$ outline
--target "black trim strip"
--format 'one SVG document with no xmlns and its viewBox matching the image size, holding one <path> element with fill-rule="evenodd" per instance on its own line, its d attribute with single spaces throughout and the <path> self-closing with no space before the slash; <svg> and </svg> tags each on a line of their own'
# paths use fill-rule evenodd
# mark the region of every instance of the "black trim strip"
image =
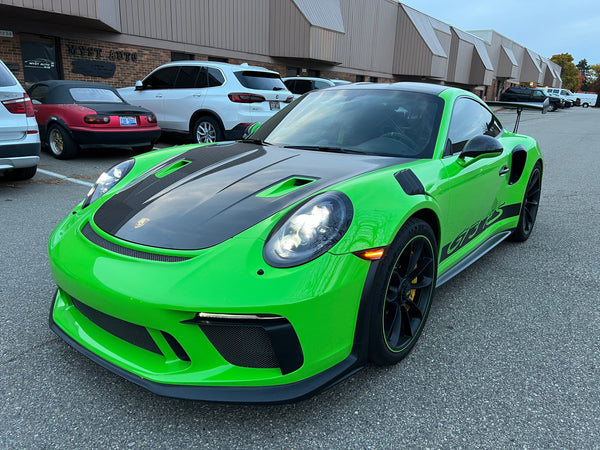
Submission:
<svg viewBox="0 0 600 450">
<path fill-rule="evenodd" d="M 142 259 L 160 262 L 179 262 L 191 259 L 191 257 L 187 257 L 156 254 L 132 249 L 118 245 L 103 238 L 95 232 L 88 222 L 81 231 L 86 238 L 93 243 L 109 251 L 126 256 Z"/>
</svg>

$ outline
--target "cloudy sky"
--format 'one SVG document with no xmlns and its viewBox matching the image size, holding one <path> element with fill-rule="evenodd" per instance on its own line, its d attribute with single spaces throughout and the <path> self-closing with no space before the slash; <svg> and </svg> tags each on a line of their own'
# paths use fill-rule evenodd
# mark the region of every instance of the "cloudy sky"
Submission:
<svg viewBox="0 0 600 450">
<path fill-rule="evenodd" d="M 570 53 L 574 58 L 574 64 L 585 58 L 589 64 L 600 64 L 600 0 L 580 0 L 576 2 L 552 0 L 543 2 L 527 0 L 503 0 L 499 1 L 483 0 L 401 0 L 401 2 L 428 15 L 465 31 L 474 30 L 493 29 L 520 44 L 548 58 L 555 54 Z"/>
</svg>

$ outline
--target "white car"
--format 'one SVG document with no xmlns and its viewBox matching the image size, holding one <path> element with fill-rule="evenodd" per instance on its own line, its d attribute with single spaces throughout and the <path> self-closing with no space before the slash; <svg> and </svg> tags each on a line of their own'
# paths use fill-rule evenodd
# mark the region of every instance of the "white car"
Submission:
<svg viewBox="0 0 600 450">
<path fill-rule="evenodd" d="M 283 83 L 278 73 L 260 67 L 205 61 L 177 61 L 164 64 L 157 68 L 135 86 L 118 89 L 120 95 L 131 104 L 144 107 L 154 112 L 158 120 L 158 125 L 164 130 L 188 134 L 196 142 L 211 142 L 241 138 L 250 124 L 264 121 L 292 101 L 293 97 Z"/>
<path fill-rule="evenodd" d="M 350 82 L 345 80 L 320 78 L 318 77 L 311 77 L 296 76 L 292 77 L 286 77 L 282 79 L 287 88 L 291 92 L 297 97 L 305 93 L 316 89 L 320 89 L 343 84 L 350 84 Z"/>
<path fill-rule="evenodd" d="M 36 172 L 41 148 L 39 131 L 34 114 L 33 104 L 21 85 L 4 63 L 0 60 L 0 172 L 5 180 L 21 180 L 28 179 L 34 176 Z"/>
<path fill-rule="evenodd" d="M 591 98 L 587 96 L 590 94 L 583 94 L 579 93 L 575 94 L 571 91 L 567 89 L 557 88 L 548 88 L 548 92 L 555 94 L 559 94 L 573 101 L 576 106 L 582 106 L 585 108 L 589 107 L 590 105 L 594 106 L 595 102 L 591 102 Z"/>
</svg>

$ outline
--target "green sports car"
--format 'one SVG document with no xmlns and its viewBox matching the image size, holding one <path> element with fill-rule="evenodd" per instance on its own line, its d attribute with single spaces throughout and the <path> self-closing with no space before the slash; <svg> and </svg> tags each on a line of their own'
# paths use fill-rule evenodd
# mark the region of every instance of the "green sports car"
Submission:
<svg viewBox="0 0 600 450">
<path fill-rule="evenodd" d="M 419 83 L 388 84 L 351 84 L 307 93 L 239 141 L 188 145 L 154 151 L 123 162 L 102 174 L 87 196 L 56 228 L 48 241 L 51 271 L 58 288 L 51 307 L 50 326 L 66 342 L 102 366 L 158 394 L 206 401 L 274 403 L 301 400 L 338 382 L 371 362 L 382 366 L 400 361 L 414 346 L 425 325 L 435 289 L 504 240 L 526 241 L 533 229 L 540 195 L 544 161 L 536 140 L 506 130 L 492 111 L 475 95 L 457 88 Z"/>
</svg>

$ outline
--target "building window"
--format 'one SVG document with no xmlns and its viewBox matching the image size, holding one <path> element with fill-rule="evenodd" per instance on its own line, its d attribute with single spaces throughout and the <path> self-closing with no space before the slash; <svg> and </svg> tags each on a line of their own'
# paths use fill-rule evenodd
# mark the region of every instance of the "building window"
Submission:
<svg viewBox="0 0 600 450">
<path fill-rule="evenodd" d="M 286 68 L 286 77 L 293 77 L 297 76 L 310 77 L 320 77 L 320 72 L 319 70 L 288 66 Z"/>
<path fill-rule="evenodd" d="M 228 58 L 224 58 L 220 57 L 209 56 L 208 59 L 208 61 L 217 62 L 229 63 Z"/>
<path fill-rule="evenodd" d="M 191 60 L 194 60 L 194 55 L 192 54 L 183 53 L 179 52 L 171 52 L 171 61 Z"/>
<path fill-rule="evenodd" d="M 363 75 L 356 75 L 356 82 L 364 82 L 365 80 L 365 76 Z"/>
<path fill-rule="evenodd" d="M 369 81 L 375 83 L 377 83 L 378 82 L 378 78 L 376 77 L 369 77 Z"/>
</svg>

